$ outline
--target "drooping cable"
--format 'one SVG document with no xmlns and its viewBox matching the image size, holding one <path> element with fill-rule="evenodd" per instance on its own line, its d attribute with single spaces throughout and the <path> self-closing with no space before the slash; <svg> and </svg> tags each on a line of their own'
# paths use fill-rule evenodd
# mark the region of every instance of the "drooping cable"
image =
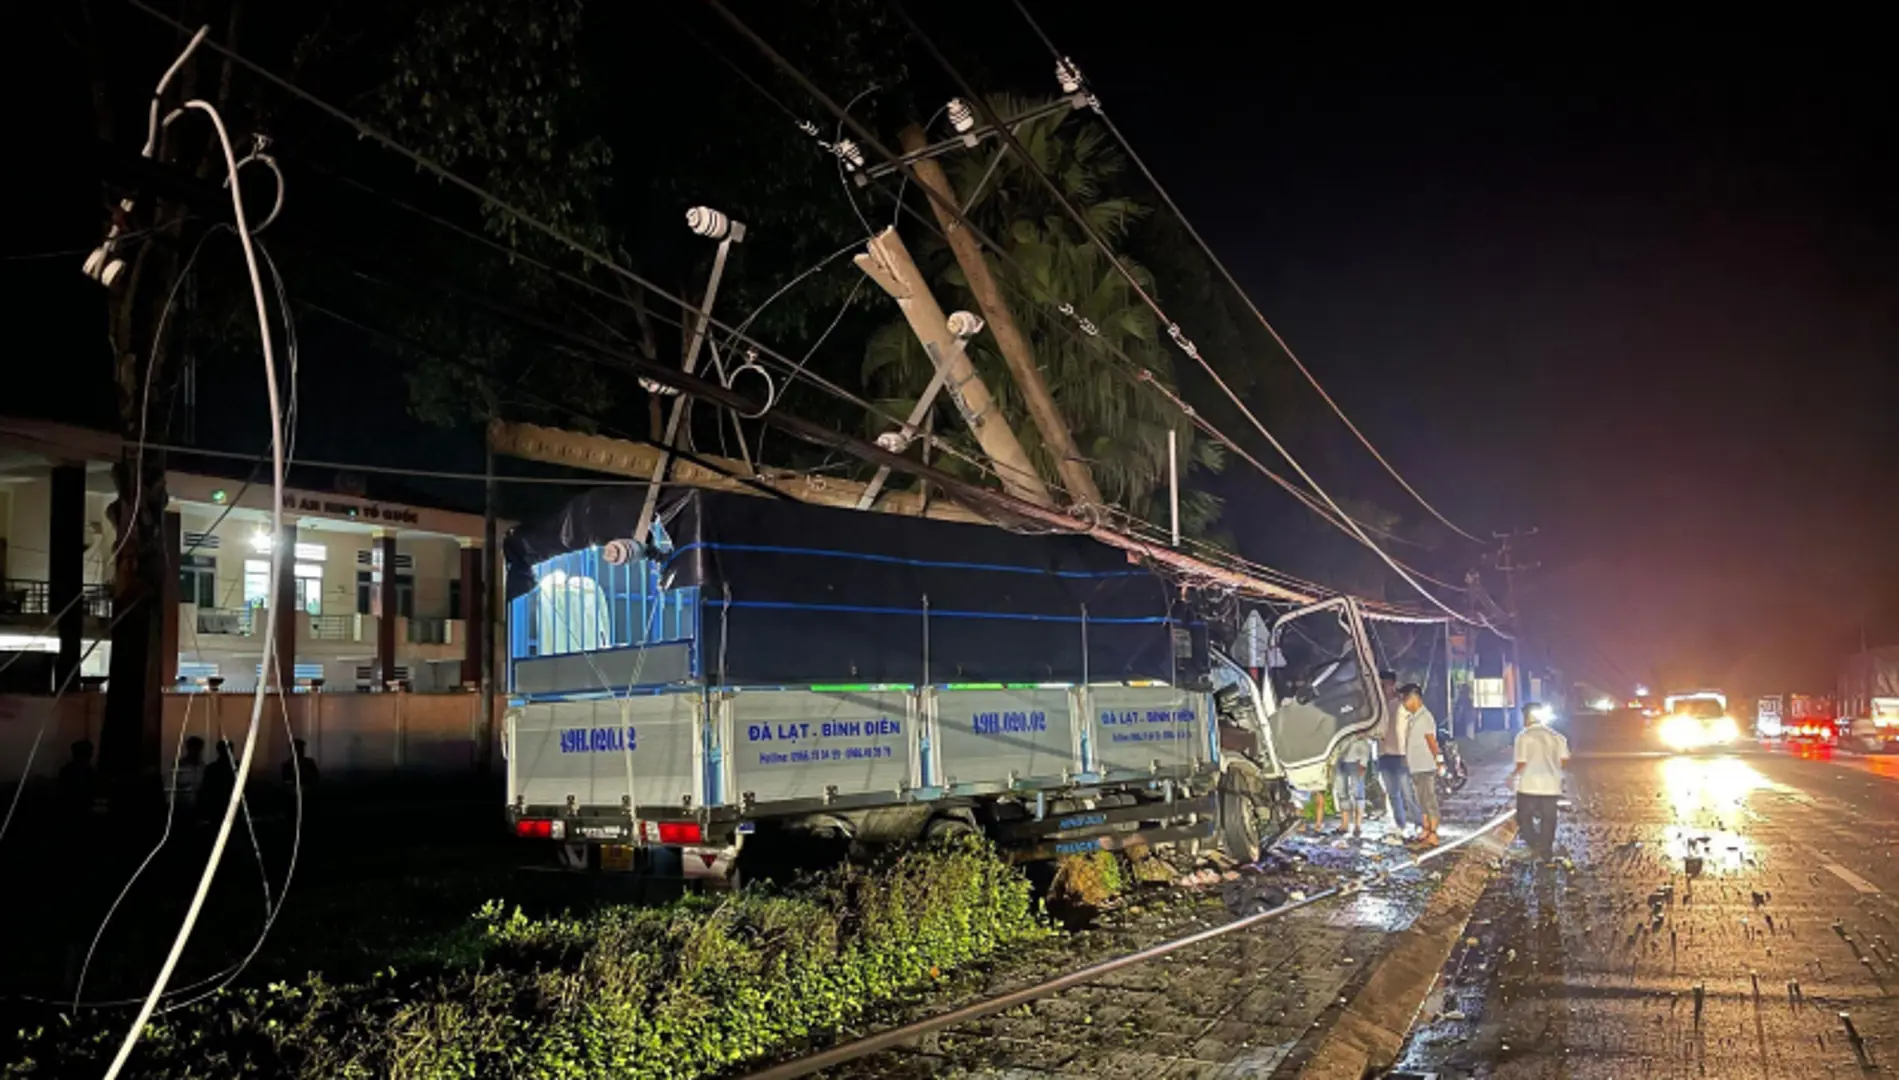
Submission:
<svg viewBox="0 0 1899 1080">
<path fill-rule="evenodd" d="M 1290 595 L 1278 587 L 1195 563 L 1162 546 L 1115 533 L 1098 525 L 1080 524 L 994 491 L 977 487 L 800 418 L 776 417 L 769 422 L 819 446 L 841 449 L 861 458 L 921 476 L 953 493 L 967 505 L 973 504 L 1006 521 L 1039 522 L 1068 531 L 1089 533 L 1111 544 L 1190 573 L 1209 572 L 1236 587 L 1263 590 L 1266 595 Z M 402 156 L 424 170 L 480 198 L 495 209 L 515 215 L 534 230 L 687 312 L 699 313 L 698 307 L 660 288 L 604 254 L 568 236 L 354 118 L 229 49 L 207 42 L 209 47 L 276 86 L 350 126 L 362 136 Z M 591 347 L 635 366 L 651 369 L 651 374 L 700 396 L 737 402 L 725 390 L 646 363 L 642 358 L 587 342 Z M 136 9 L 176 29 L 183 26 L 139 0 L 128 0 Z M 565 327 L 527 318 L 528 325 L 559 336 L 569 336 Z M 726 324 L 710 320 L 721 331 L 731 330 Z"/>
<path fill-rule="evenodd" d="M 948 60 L 898 0 L 889 0 L 890 5 L 965 96 L 1008 148 L 1012 150 L 1127 283 L 1164 324 L 1176 345 L 1202 368 L 1227 397 L 1318 496 L 1342 518 L 1360 542 L 1373 551 L 1414 590 L 1450 617 L 1463 622 L 1472 621 L 1437 598 L 1365 533 L 1245 404 L 1173 321 L 1050 176 L 1040 168 L 1003 121 Z M 914 170 L 781 54 L 718 0 L 706 0 L 707 6 L 835 116 L 850 126 L 868 148 L 910 173 Z M 980 240 L 982 234 L 950 200 L 922 184 L 931 199 L 947 209 Z"/>
<path fill-rule="evenodd" d="M 273 475 L 272 526 L 274 538 L 282 535 L 285 476 L 284 428 L 273 343 L 264 286 L 241 194 L 236 156 L 221 115 L 212 104 L 192 98 L 168 118 L 167 122 L 189 110 L 203 111 L 211 121 L 225 162 L 236 224 L 251 284 L 266 378 L 273 443 Z M 259 728 L 267 690 L 266 679 L 260 678 L 254 698 L 247 737 L 237 768 L 233 789 L 204 869 L 182 923 L 151 990 L 127 1032 L 105 1076 L 105 1080 L 117 1080 L 175 970 L 204 905 L 238 811 L 259 740 Z M 280 577 L 291 554 L 279 543 L 268 581 L 273 596 L 278 595 Z M 275 618 L 264 636 L 261 668 L 270 673 L 277 649 Z M 154 92 L 153 116 L 163 87 Z M 204 38 L 205 28 L 200 28 L 193 43 Z M 178 63 L 191 53 L 189 46 Z"/>
<path fill-rule="evenodd" d="M 1194 360 L 1239 411 L 1321 499 L 1350 526 L 1353 533 L 1413 589 L 1452 618 L 1468 623 L 1474 622 L 1439 599 L 1373 541 L 1348 515 L 1245 403 L 1165 311 L 1054 180 L 1033 159 L 1017 137 L 1007 129 L 986 99 L 980 96 L 909 13 L 901 0 L 886 1 L 951 79 L 997 131 L 997 137 L 1017 156 L 1023 167 L 1031 173 L 1134 292 L 1156 314 L 1179 349 Z M 717 10 L 735 22 L 717 0 L 707 0 Z"/>
<path fill-rule="evenodd" d="M 1198 247 L 1277 345 L 1343 424 L 1395 481 L 1436 519 L 1459 536 L 1480 544 L 1485 542 L 1453 522 L 1424 497 L 1376 447 L 1331 395 L 1273 325 L 1181 209 L 1102 106 L 1090 88 L 1089 99 L 1098 117 Z M 1022 0 L 1011 0 L 1024 19 L 1059 63 L 1068 61 L 1029 13 Z"/>
</svg>

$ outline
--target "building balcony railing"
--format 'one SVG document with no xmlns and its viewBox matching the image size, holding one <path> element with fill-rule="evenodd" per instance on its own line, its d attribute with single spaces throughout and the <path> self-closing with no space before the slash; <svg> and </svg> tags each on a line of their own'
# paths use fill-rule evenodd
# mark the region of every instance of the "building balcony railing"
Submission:
<svg viewBox="0 0 1899 1080">
<path fill-rule="evenodd" d="M 407 620 L 407 641 L 412 644 L 431 644 L 444 645 L 453 644 L 455 640 L 455 624 L 458 620 L 442 617 L 412 617 Z"/>
<path fill-rule="evenodd" d="M 360 640 L 359 616 L 352 614 L 324 614 L 309 616 L 310 636 L 312 640 L 325 641 L 351 641 Z"/>
<path fill-rule="evenodd" d="M 196 614 L 197 632 L 201 634 L 219 634 L 239 636 L 251 636 L 258 621 L 261 608 L 223 609 L 199 608 Z"/>
<path fill-rule="evenodd" d="M 50 583 L 42 580 L 8 579 L 0 583 L 0 615 L 24 615 L 51 616 L 57 613 L 52 605 Z M 113 604 L 111 585 L 102 583 L 90 583 L 82 586 L 81 603 L 87 618 L 111 619 Z"/>
</svg>

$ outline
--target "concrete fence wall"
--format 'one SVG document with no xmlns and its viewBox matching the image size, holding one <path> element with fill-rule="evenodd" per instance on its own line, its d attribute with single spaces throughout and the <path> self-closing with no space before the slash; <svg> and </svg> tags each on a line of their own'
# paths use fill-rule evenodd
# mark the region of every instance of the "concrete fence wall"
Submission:
<svg viewBox="0 0 1899 1080">
<path fill-rule="evenodd" d="M 456 693 L 302 694 L 266 697 L 254 774 L 259 780 L 274 780 L 289 757 L 287 729 L 306 741 L 325 781 L 386 779 L 402 775 L 458 776 L 475 772 L 482 729 L 478 694 Z M 83 737 L 98 745 L 105 706 L 104 694 L 78 693 L 59 698 L 0 695 L 0 786 L 9 786 L 24 773 L 35 779 L 53 780 L 70 757 L 70 745 Z M 168 767 L 185 734 L 205 738 L 209 762 L 218 736 L 229 738 L 240 747 L 248 727 L 254 698 L 249 693 L 165 694 L 161 765 Z M 496 731 L 501 710 L 506 702 L 498 700 Z"/>
</svg>

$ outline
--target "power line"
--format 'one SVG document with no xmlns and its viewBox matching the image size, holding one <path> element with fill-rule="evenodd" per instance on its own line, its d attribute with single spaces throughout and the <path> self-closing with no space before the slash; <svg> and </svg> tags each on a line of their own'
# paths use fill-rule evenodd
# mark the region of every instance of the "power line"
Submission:
<svg viewBox="0 0 1899 1080">
<path fill-rule="evenodd" d="M 1265 581 L 1207 564 L 1160 545 L 1095 524 L 1080 523 L 1062 514 L 965 481 L 802 418 L 767 414 L 766 422 L 808 442 L 916 476 L 953 494 L 966 505 L 984 508 L 1002 520 L 1086 534 L 1180 572 L 1204 576 L 1236 588 L 1288 599 L 1311 599 Z M 206 42 L 209 47 L 303 101 L 350 126 L 353 130 L 526 224 L 550 238 L 688 312 L 704 315 L 699 307 L 660 288 L 604 254 L 570 238 L 532 216 L 225 47 Z M 586 346 L 628 365 L 658 382 L 730 409 L 756 414 L 755 402 L 720 385 L 682 374 L 647 358 L 605 345 L 557 324 L 478 297 L 473 301 L 551 336 Z M 138 0 L 128 0 L 136 9 L 174 28 L 189 29 Z M 730 335 L 733 328 L 705 314 L 709 324 Z M 855 120 L 846 121 L 856 130 L 863 130 Z"/>
<path fill-rule="evenodd" d="M 1075 340 L 1106 351 L 1110 360 L 1120 361 L 1123 375 L 1138 385 L 1144 383 L 1167 398 L 1193 425 L 1215 439 L 1314 512 L 1358 542 L 1363 540 L 1303 489 L 1266 466 L 1216 426 L 1195 411 L 1116 344 L 1091 331 L 1085 334 L 1066 319 L 1051 322 Z M 967 217 L 964 210 L 947 201 L 926 185 L 919 185 L 985 248 L 1026 281 L 1034 279 L 1009 251 L 987 235 Z M 745 82 L 779 111 L 792 118 L 796 126 L 808 133 L 816 129 L 716 48 L 694 32 L 693 39 L 727 67 L 739 73 Z M 907 214 L 933 235 L 947 243 L 948 237 L 935 221 L 903 202 L 900 192 L 892 197 L 900 213 Z M 1007 277 L 996 279 L 1017 298 L 1037 308 L 1044 304 Z M 1352 520 L 1359 528 L 1393 542 L 1415 545 L 1412 541 L 1371 524 Z M 1073 306 L 1052 300 L 1069 319 L 1078 317 Z M 907 170 L 910 158 L 892 159 L 891 169 Z M 890 195 L 871 171 L 866 172 L 877 192 Z M 1406 565 L 1406 569 L 1427 581 L 1444 585 Z M 807 89 L 823 101 L 823 95 L 807 84 Z"/>
<path fill-rule="evenodd" d="M 1089 239 L 1164 324 L 1177 345 L 1201 366 L 1228 398 L 1320 497 L 1343 517 L 1343 510 L 1252 412 L 1192 344 L 1066 196 L 1030 156 L 985 99 L 978 95 L 897 0 L 891 0 L 891 6 L 988 123 L 1059 203 Z M 869 130 L 718 0 L 705 0 L 716 14 L 863 139 L 866 145 L 910 175 L 915 170 L 891 151 Z M 1472 621 L 1437 598 L 1372 541 L 1349 517 L 1344 517 L 1354 533 L 1414 589 L 1455 620 Z M 951 201 L 925 184 L 918 183 L 928 196 L 993 250 L 999 248 Z"/>
<path fill-rule="evenodd" d="M 985 97 L 980 96 L 956 67 L 945 56 L 899 0 L 888 0 L 890 6 L 971 102 L 997 130 L 997 135 L 1022 163 L 1133 290 L 1164 324 L 1178 348 L 1198 363 L 1232 403 L 1302 478 L 1308 486 L 1350 525 L 1358 537 L 1414 589 L 1453 618 L 1466 622 L 1472 621 L 1437 598 L 1396 561 L 1375 544 L 1273 434 L 1244 403 L 1134 275 L 1055 182 L 1028 153 L 1014 133 L 1006 128 Z M 726 12 L 719 0 L 707 0 L 717 11 Z"/>
<path fill-rule="evenodd" d="M 214 843 L 182 923 L 151 990 L 127 1032 L 106 1074 L 106 1080 L 116 1080 L 129 1058 L 180 959 L 201 912 L 240 805 L 259 738 L 259 727 L 266 695 L 265 680 L 261 678 L 254 698 L 246 744 L 238 762 L 232 794 L 223 814 Z M 181 111 L 192 108 L 204 112 L 211 121 L 224 157 L 237 231 L 243 250 L 255 304 L 271 414 L 273 437 L 273 531 L 281 536 L 285 459 L 284 419 L 280 411 L 277 374 L 266 299 L 240 190 L 239 170 L 223 119 L 214 106 L 194 98 L 183 103 Z M 263 668 L 269 670 L 278 644 L 274 618 L 263 639 Z M 274 594 L 291 553 L 280 550 L 272 561 L 270 583 Z M 154 90 L 151 110 L 154 122 L 147 143 L 156 135 L 158 106 L 170 77 L 170 71 Z M 204 37 L 207 29 L 202 27 L 171 68 L 176 71 Z"/>
<path fill-rule="evenodd" d="M 522 262 L 615 305 L 638 312 L 638 305 L 589 281 L 363 183 L 307 162 L 307 167 L 365 193 L 377 197 L 440 228 L 484 246 L 513 261 Z M 727 349 L 734 340 L 758 351 L 761 357 L 785 368 L 792 379 L 803 381 L 890 424 L 901 427 L 904 421 L 851 391 L 808 370 L 808 364 L 829 333 L 841 320 L 843 307 L 829 329 L 815 341 L 802 359 L 794 361 L 778 350 L 717 319 L 709 319 L 709 324 L 727 334 Z M 1003 467 L 998 463 L 988 463 L 957 447 L 942 434 L 927 436 L 934 448 L 963 460 L 982 471 L 991 472 Z M 648 317 L 682 331 L 690 330 L 685 320 L 650 311 Z M 700 309 L 658 290 L 650 290 L 692 315 Z M 683 459 L 704 465 L 687 455 L 686 451 L 672 451 Z M 649 440 L 627 435 L 644 442 Z"/>
<path fill-rule="evenodd" d="M 1173 199 L 1126 137 L 1114 123 L 1091 90 L 1089 100 L 1096 114 L 1196 244 L 1283 352 L 1346 427 L 1401 487 L 1440 522 L 1460 536 L 1477 543 L 1485 542 L 1451 521 L 1419 493 L 1416 489 L 1376 447 L 1335 400 L 1277 330 Z M 1029 13 L 1022 0 L 1012 0 L 1021 15 L 1059 63 L 1067 60 Z"/>
</svg>

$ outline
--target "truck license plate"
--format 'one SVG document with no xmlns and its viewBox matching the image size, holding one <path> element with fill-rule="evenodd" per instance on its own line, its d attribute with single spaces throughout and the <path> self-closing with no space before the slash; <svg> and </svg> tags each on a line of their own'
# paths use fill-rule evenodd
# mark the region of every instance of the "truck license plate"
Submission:
<svg viewBox="0 0 1899 1080">
<path fill-rule="evenodd" d="M 630 872 L 634 869 L 633 847 L 629 845 L 608 844 L 601 847 L 601 870 L 611 872 Z"/>
</svg>

